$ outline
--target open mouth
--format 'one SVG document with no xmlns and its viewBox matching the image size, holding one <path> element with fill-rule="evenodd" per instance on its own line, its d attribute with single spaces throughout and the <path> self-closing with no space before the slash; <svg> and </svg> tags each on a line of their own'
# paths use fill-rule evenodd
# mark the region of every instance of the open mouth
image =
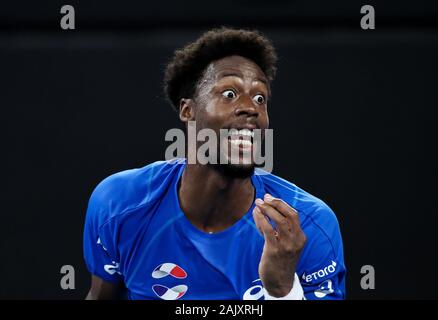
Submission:
<svg viewBox="0 0 438 320">
<path fill-rule="evenodd" d="M 241 129 L 239 130 L 235 129 L 231 129 L 228 135 L 228 139 L 231 145 L 237 147 L 242 148 L 240 149 L 250 148 L 253 146 L 253 142 L 254 134 L 253 130 L 247 129 Z"/>
</svg>

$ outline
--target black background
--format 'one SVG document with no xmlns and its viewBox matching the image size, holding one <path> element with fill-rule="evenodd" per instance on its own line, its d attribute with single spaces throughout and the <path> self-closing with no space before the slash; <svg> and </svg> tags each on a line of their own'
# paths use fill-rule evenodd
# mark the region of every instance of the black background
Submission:
<svg viewBox="0 0 438 320">
<path fill-rule="evenodd" d="M 0 234 L 0 298 L 81 299 L 86 295 L 90 280 L 82 258 L 82 229 L 89 195 L 98 182 L 114 172 L 143 165 L 164 158 L 166 129 L 180 126 L 176 115 L 163 99 L 162 88 L 163 69 L 173 51 L 212 27 L 224 25 L 259 29 L 273 40 L 280 58 L 278 76 L 273 85 L 273 98 L 269 107 L 271 126 L 274 130 L 274 172 L 326 201 L 335 211 L 340 222 L 348 271 L 347 296 L 351 299 L 436 299 L 438 283 L 435 273 L 438 268 L 437 248 L 436 169 L 438 40 L 438 5 L 428 1 L 362 1 L 352 0 L 248 1 L 115 1 L 19 1 L 0 3 L 0 102 L 2 117 L 2 192 Z M 65 31 L 60 28 L 60 7 L 65 4 L 73 5 L 76 11 L 76 30 Z M 362 30 L 360 8 L 366 4 L 374 5 L 376 12 L 376 30 Z M 67 264 L 76 267 L 76 290 L 62 290 L 60 268 Z M 376 271 L 376 290 L 362 290 L 360 268 L 372 264 Z"/>
</svg>

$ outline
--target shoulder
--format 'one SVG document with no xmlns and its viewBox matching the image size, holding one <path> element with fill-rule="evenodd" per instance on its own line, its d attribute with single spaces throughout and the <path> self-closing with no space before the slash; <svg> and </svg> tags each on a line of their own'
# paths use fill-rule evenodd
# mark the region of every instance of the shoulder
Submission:
<svg viewBox="0 0 438 320">
<path fill-rule="evenodd" d="M 99 183 L 93 191 L 89 201 L 88 207 L 87 216 L 93 216 L 100 226 L 110 219 L 125 214 L 150 203 L 157 199 L 167 188 L 172 179 L 184 163 L 181 159 L 177 159 L 172 161 L 158 161 L 145 166 L 141 168 L 127 170 L 113 174 Z"/>
<path fill-rule="evenodd" d="M 263 173 L 264 174 L 258 174 L 259 179 L 262 181 L 265 191 L 281 199 L 298 211 L 303 229 L 310 227 L 315 230 L 327 235 L 331 234 L 339 228 L 337 217 L 332 209 L 322 200 L 299 187 L 293 183 L 275 175 Z"/>
<path fill-rule="evenodd" d="M 300 219 L 301 227 L 307 238 L 306 246 L 301 254 L 299 269 L 313 270 L 316 271 L 333 263 L 338 264 L 337 271 L 341 271 L 345 268 L 343 260 L 343 247 L 341 234 L 339 224 L 336 216 L 333 210 L 322 200 L 302 189 L 296 185 L 280 177 L 270 174 L 264 174 L 259 176 L 263 183 L 265 191 L 281 199 L 297 210 Z"/>
</svg>

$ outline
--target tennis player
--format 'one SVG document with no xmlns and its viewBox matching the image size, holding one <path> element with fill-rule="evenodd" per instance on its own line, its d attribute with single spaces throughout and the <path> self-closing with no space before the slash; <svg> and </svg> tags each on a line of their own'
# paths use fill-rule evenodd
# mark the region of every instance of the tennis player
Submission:
<svg viewBox="0 0 438 320">
<path fill-rule="evenodd" d="M 345 299 L 345 268 L 341 235 L 335 214 L 324 202 L 286 180 L 257 168 L 255 163 L 189 163 L 185 157 L 169 161 L 159 161 L 140 168 L 117 173 L 103 180 L 91 195 L 86 216 L 83 247 L 86 264 L 92 276 L 92 283 L 87 299 L 113 299 L 117 298 L 174 300 L 181 299 L 238 299 L 259 300 Z M 195 41 L 176 51 L 165 72 L 165 93 L 184 124 L 195 121 L 197 133 L 203 129 L 211 129 L 219 135 L 221 129 L 235 130 L 233 134 L 218 142 L 242 151 L 253 148 L 254 131 L 269 129 L 268 104 L 270 96 L 270 85 L 275 75 L 277 58 L 275 50 L 268 38 L 255 31 L 221 28 L 208 31 Z"/>
</svg>

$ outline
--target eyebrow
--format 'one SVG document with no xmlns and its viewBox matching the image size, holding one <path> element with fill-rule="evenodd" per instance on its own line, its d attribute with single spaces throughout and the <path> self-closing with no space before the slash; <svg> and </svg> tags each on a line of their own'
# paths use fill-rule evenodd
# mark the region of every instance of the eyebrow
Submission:
<svg viewBox="0 0 438 320">
<path fill-rule="evenodd" d="M 226 77 L 237 77 L 242 79 L 244 77 L 241 74 L 237 73 L 225 73 L 220 76 L 220 79 Z M 267 86 L 268 86 L 268 84 L 266 80 L 262 78 L 257 78 L 259 77 L 255 78 L 255 80 L 263 83 Z"/>
</svg>

